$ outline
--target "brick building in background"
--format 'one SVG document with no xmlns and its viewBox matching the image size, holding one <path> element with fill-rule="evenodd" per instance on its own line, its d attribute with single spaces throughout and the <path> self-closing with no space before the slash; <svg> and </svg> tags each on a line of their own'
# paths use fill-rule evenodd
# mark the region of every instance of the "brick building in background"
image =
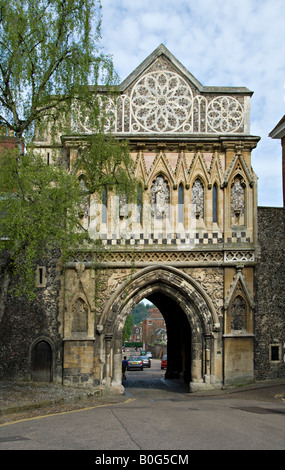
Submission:
<svg viewBox="0 0 285 470">
<path fill-rule="evenodd" d="M 0 121 L 0 149 L 7 149 L 7 150 L 16 148 L 17 146 L 17 139 L 14 135 L 14 132 L 8 128 L 6 124 Z M 24 143 L 23 141 L 22 147 L 22 151 L 24 151 Z"/>
<path fill-rule="evenodd" d="M 4 149 L 2 148 L 8 149 L 15 148 L 17 145 L 17 140 L 12 131 L 9 130 L 6 125 L 0 122 L 0 148 Z"/>
<path fill-rule="evenodd" d="M 166 344 L 166 324 L 163 316 L 157 308 L 151 308 L 148 316 L 143 319 L 142 336 L 145 349 L 151 351 L 155 357 L 161 355 L 160 348 L 158 346 Z"/>
</svg>

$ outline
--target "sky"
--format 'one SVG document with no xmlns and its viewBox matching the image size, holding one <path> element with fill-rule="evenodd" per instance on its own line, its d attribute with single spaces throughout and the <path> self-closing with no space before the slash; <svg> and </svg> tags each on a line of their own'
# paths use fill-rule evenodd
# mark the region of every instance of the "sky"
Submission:
<svg viewBox="0 0 285 470">
<path fill-rule="evenodd" d="M 254 92 L 251 101 L 251 123 L 250 134 L 261 137 L 256 149 L 252 150 L 252 166 L 258 177 L 258 206 L 282 207 L 283 203 L 281 166 L 282 160 L 282 152 L 280 139 L 273 139 L 267 136 L 285 114 L 285 43 L 284 39 L 285 27 L 284 0 L 116 0 L 102 0 L 102 46 L 105 53 L 112 56 L 115 69 L 119 76 L 121 82 L 146 58 L 162 43 L 203 86 L 245 86 Z"/>
</svg>

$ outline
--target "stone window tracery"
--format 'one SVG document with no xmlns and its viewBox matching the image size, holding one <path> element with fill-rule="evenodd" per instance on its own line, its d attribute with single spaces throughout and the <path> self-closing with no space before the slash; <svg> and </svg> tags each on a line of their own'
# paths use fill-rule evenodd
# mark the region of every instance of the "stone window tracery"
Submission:
<svg viewBox="0 0 285 470">
<path fill-rule="evenodd" d="M 217 184 L 215 183 L 213 187 L 212 193 L 213 199 L 213 222 L 216 223 L 217 223 L 218 205 L 217 196 L 218 198 Z"/>
<path fill-rule="evenodd" d="M 184 221 L 184 190 L 183 185 L 184 184 L 180 183 L 178 189 L 178 221 L 179 223 L 183 223 Z"/>
<path fill-rule="evenodd" d="M 131 101 L 132 109 L 132 114 L 135 121 L 132 128 L 133 132 L 142 129 L 154 132 L 172 132 L 176 131 L 183 127 L 184 131 L 190 130 L 190 126 L 187 122 L 191 113 L 193 97 L 191 89 L 181 76 L 173 72 L 164 70 L 152 72 L 145 75 L 138 81 L 132 91 Z M 186 129 L 182 126 L 186 124 Z"/>
<path fill-rule="evenodd" d="M 137 192 L 137 222 L 141 224 L 142 224 L 142 220 L 143 202 L 143 192 L 141 184 L 139 184 Z"/>
<path fill-rule="evenodd" d="M 234 330 L 245 330 L 246 328 L 246 322 L 247 306 L 245 301 L 241 295 L 237 295 L 233 301 L 232 303 L 231 310 L 231 329 Z"/>
<path fill-rule="evenodd" d="M 209 104 L 208 109 L 208 123 L 211 129 L 215 131 L 215 132 L 228 133 L 236 132 L 239 129 L 243 122 L 243 116 L 244 112 L 243 108 L 237 99 L 233 97 L 227 96 L 214 98 Z"/>
<path fill-rule="evenodd" d="M 88 308 L 84 300 L 80 298 L 78 298 L 74 303 L 72 307 L 72 333 L 87 333 L 88 321 Z"/>
<path fill-rule="evenodd" d="M 102 196 L 102 222 L 103 224 L 107 224 L 107 189 L 104 185 Z"/>
</svg>

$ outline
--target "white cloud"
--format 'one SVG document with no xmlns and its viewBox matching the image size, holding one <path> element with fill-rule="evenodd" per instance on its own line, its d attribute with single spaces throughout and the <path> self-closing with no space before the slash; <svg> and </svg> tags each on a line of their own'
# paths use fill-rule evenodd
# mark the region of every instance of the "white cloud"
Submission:
<svg viewBox="0 0 285 470">
<path fill-rule="evenodd" d="M 245 86 L 254 91 L 251 107 L 251 131 L 253 135 L 259 135 L 262 139 L 253 153 L 253 167 L 259 177 L 259 205 L 282 206 L 281 169 L 281 150 L 280 141 L 273 140 L 267 136 L 285 113 L 285 92 L 284 33 L 285 27 L 284 0 L 233 0 L 226 2 L 222 0 L 178 0 L 174 1 L 167 0 L 102 0 L 102 44 L 105 51 L 113 56 L 114 64 L 121 80 L 125 79 L 146 57 L 163 42 L 170 51 L 203 85 L 224 86 Z"/>
</svg>

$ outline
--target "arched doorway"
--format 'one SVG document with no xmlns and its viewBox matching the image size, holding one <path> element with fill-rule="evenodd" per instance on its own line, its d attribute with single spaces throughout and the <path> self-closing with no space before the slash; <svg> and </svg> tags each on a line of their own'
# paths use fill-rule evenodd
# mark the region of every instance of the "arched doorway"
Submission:
<svg viewBox="0 0 285 470">
<path fill-rule="evenodd" d="M 163 290 L 158 290 L 149 296 L 148 300 L 155 304 L 165 319 L 168 342 L 167 340 L 167 355 L 168 359 L 165 377 L 171 379 L 184 377 L 183 378 L 186 383 L 191 382 L 191 350 L 192 336 L 190 323 L 187 318 L 187 316 L 179 304 L 170 296 L 163 293 Z"/>
<path fill-rule="evenodd" d="M 105 360 L 103 376 L 106 384 L 112 386 L 121 386 L 122 382 L 121 363 L 122 356 L 121 351 L 123 326 L 127 317 L 138 302 L 144 298 L 148 299 L 157 306 L 163 315 L 167 325 L 168 347 L 168 365 L 167 374 L 168 378 L 175 378 L 182 374 L 191 389 L 203 388 L 204 384 L 221 383 L 221 377 L 217 377 L 214 352 L 217 348 L 218 339 L 216 333 L 219 329 L 218 317 L 210 298 L 196 281 L 184 272 L 170 266 L 158 266 L 140 270 L 130 279 L 121 285 L 106 304 L 100 321 L 103 333 L 105 354 Z"/>
<path fill-rule="evenodd" d="M 32 349 L 32 368 L 31 366 L 32 374 L 32 380 L 36 382 L 52 382 L 52 350 L 50 345 L 46 340 L 41 340 L 36 343 Z"/>
</svg>

